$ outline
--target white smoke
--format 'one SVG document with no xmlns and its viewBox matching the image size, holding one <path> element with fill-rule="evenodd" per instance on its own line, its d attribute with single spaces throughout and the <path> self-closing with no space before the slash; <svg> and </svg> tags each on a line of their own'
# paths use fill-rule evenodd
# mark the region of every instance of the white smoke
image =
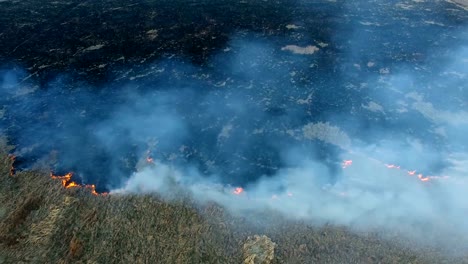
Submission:
<svg viewBox="0 0 468 264">
<path fill-rule="evenodd" d="M 468 152 L 451 150 L 449 146 L 459 143 L 463 145 L 468 139 L 462 132 L 467 130 L 467 114 L 466 104 L 461 102 L 457 110 L 450 110 L 445 103 L 433 103 L 417 92 L 430 84 L 417 82 L 412 74 L 403 68 L 384 72 L 380 71 L 375 75 L 370 74 L 365 82 L 369 86 L 382 87 L 367 91 L 373 101 L 368 104 L 378 105 L 379 111 L 372 111 L 390 121 L 393 115 L 408 113 L 412 115 L 411 120 L 414 124 L 429 122 L 433 130 L 427 133 L 444 134 L 443 141 L 447 148 L 442 150 L 409 133 L 396 135 L 378 130 L 378 140 L 372 143 L 364 142 L 347 134 L 346 130 L 358 125 L 342 122 L 343 127 L 327 122 L 315 122 L 284 132 L 298 141 L 321 141 L 342 148 L 341 160 L 353 160 L 352 165 L 343 169 L 333 185 L 323 180 L 336 176 L 322 160 L 312 158 L 290 146 L 281 146 L 280 151 L 285 165 L 272 176 L 255 175 L 259 180 L 244 187 L 242 194 L 234 194 L 235 186 L 217 185 L 215 179 L 225 177 L 221 175 L 207 176 L 193 168 L 169 165 L 159 162 L 133 174 L 125 186 L 113 193 L 157 193 L 163 196 L 169 196 L 176 186 L 185 190 L 200 202 L 215 201 L 235 213 L 269 210 L 280 213 L 289 218 L 306 220 L 318 224 L 331 223 L 361 230 L 397 230 L 407 232 L 409 237 L 418 237 L 422 240 L 444 243 L 454 234 L 463 241 L 468 241 L 468 225 L 465 220 L 468 215 Z M 461 49 L 452 56 L 451 62 L 435 75 L 436 82 L 449 89 L 466 89 L 466 85 L 457 80 L 445 79 L 448 70 L 464 80 L 468 69 L 467 64 L 466 49 Z M 237 118 L 241 119 L 252 113 L 240 110 L 249 108 L 248 103 L 236 99 Z M 220 133 L 223 137 L 228 137 L 236 127 L 228 123 Z M 435 175 L 426 175 L 440 162 L 445 167 Z M 334 120 L 345 120 L 348 113 L 343 113 Z M 442 91 L 435 89 L 428 92 L 433 95 Z M 240 52 L 238 59 L 245 60 L 245 54 Z M 365 104 L 362 109 L 371 111 Z M 450 94 L 460 94 L 455 91 L 449 91 Z M 256 42 L 254 47 L 261 50 Z M 394 166 L 387 164 L 395 162 Z"/>
<path fill-rule="evenodd" d="M 296 43 L 252 39 L 235 36 L 222 53 L 214 56 L 212 63 L 222 68 L 220 75 L 187 64 L 157 62 L 144 73 L 134 72 L 135 76 L 173 72 L 175 78 L 139 93 L 137 87 L 112 87 L 96 97 L 92 89 L 77 89 L 71 92 L 51 88 L 43 92 L 27 88 L 17 76 L 9 72 L 3 74 L 0 87 L 7 100 L 15 101 L 15 105 L 0 109 L 0 117 L 10 115 L 15 124 L 37 119 L 16 134 L 18 142 L 39 141 L 48 143 L 56 141 L 65 146 L 64 166 L 88 167 L 89 179 L 104 178 L 114 194 L 136 193 L 141 194 L 156 193 L 170 200 L 185 192 L 201 203 L 215 201 L 235 213 L 270 210 L 290 218 L 306 220 L 316 224 L 332 223 L 362 230 L 374 229 L 405 230 L 410 235 L 420 235 L 430 241 L 436 235 L 442 241 L 454 234 L 468 241 L 468 225 L 465 220 L 468 215 L 468 153 L 466 149 L 468 138 L 468 86 L 468 54 L 466 46 L 457 45 L 429 75 L 423 65 L 385 65 L 379 57 L 371 58 L 369 54 L 381 55 L 375 35 L 387 36 L 387 30 L 364 30 L 351 32 L 350 46 L 346 48 L 335 46 L 333 36 L 328 39 L 311 39 L 305 37 Z M 254 175 L 247 166 L 258 161 L 242 155 L 264 149 L 249 149 L 258 140 L 266 141 L 262 146 L 281 157 L 277 164 L 273 164 L 274 175 Z M 126 159 L 128 152 L 146 154 L 147 150 L 168 154 L 165 158 L 144 163 L 121 186 L 115 187 L 132 162 Z M 323 157 L 318 157 L 322 150 L 312 147 L 316 143 L 331 145 L 341 150 L 336 160 L 353 160 L 352 165 L 334 172 Z M 353 12 L 369 20 L 358 22 L 365 27 L 398 27 L 379 20 L 379 15 L 368 16 L 367 11 L 359 9 Z M 187 151 L 186 141 L 193 143 L 202 132 L 209 147 L 197 153 Z M 113 170 L 102 175 L 92 175 L 100 165 L 96 160 L 104 155 Z M 249 174 L 244 186 L 222 185 L 233 175 Z M 209 169 L 203 170 L 185 158 L 196 153 Z M 303 27 L 289 25 L 288 29 L 299 36 Z M 329 56 L 341 52 L 347 54 L 330 63 Z M 330 80 L 314 79 L 318 75 L 331 73 Z M 394 127 L 379 126 L 377 121 L 393 123 Z M 0 129 L 5 130 L 16 126 L 2 123 Z M 388 168 L 386 163 L 399 165 L 401 168 Z M 439 60 L 429 56 L 427 65 Z M 233 193 L 238 186 L 244 189 L 240 194 Z M 325 107 L 337 106 L 331 114 Z M 48 123 L 43 123 L 51 115 L 55 118 Z M 428 171 L 437 171 L 437 175 L 427 175 Z M 351 94 L 359 94 L 356 103 Z M 96 122 L 92 114 L 101 114 Z M 466 34 L 461 32 L 458 37 L 463 40 Z M 216 165 L 222 170 L 208 170 Z M 346 5 L 353 6 L 356 2 L 348 1 Z M 235 156 L 237 163 L 228 162 Z M 47 152 L 53 147 L 46 144 Z M 371 5 L 388 5 L 376 2 Z M 238 174 L 222 174 L 233 171 Z"/>
</svg>

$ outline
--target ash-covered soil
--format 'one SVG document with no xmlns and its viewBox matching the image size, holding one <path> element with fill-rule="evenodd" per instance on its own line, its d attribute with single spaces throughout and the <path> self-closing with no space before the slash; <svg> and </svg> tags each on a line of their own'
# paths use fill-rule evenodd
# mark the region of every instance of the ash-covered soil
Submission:
<svg viewBox="0 0 468 264">
<path fill-rule="evenodd" d="M 463 250 L 455 246 L 450 254 L 440 247 L 411 242 L 406 235 L 382 233 L 387 220 L 390 228 L 431 223 L 423 237 L 430 245 L 437 238 L 463 248 L 466 244 L 456 242 L 456 233 L 465 238 L 468 230 L 464 220 L 468 200 L 462 184 L 445 188 L 444 177 L 465 182 L 468 156 L 468 67 L 468 15 L 464 1 L 308 1 L 296 0 L 260 1 L 159 1 L 145 0 L 71 1 L 0 0 L 0 135 L 6 135 L 15 148 L 4 147 L 1 154 L 0 183 L 0 263 L 239 263 L 256 258 L 245 254 L 264 242 L 266 251 L 258 254 L 275 263 L 468 263 Z M 223 186 L 248 188 L 263 179 L 273 179 L 273 194 L 285 194 L 295 187 L 294 194 L 302 203 L 290 203 L 289 217 L 262 207 L 253 215 L 234 216 L 220 205 L 212 203 L 196 204 L 187 193 L 172 193 L 178 199 L 168 202 L 160 197 L 158 186 L 143 185 L 155 193 L 151 195 L 92 195 L 89 188 L 65 188 L 49 175 L 51 170 L 60 175 L 73 170 L 80 184 L 96 184 L 98 193 L 123 187 L 144 159 L 153 159 L 187 173 L 186 181 L 216 178 Z M 327 203 L 320 194 L 341 183 L 351 194 L 350 199 L 339 199 L 340 212 L 330 216 Z M 316 161 L 313 168 L 304 167 L 302 181 L 283 184 L 284 169 L 300 167 L 308 160 Z M 311 225 L 307 222 L 289 220 L 301 216 L 300 205 L 305 205 L 309 215 L 348 225 Z M 382 232 L 356 232 L 349 229 L 356 222 L 374 224 L 366 215 L 376 216 Z M 386 166 L 402 168 L 390 181 L 382 181 L 380 176 L 388 174 Z M 363 158 L 348 169 L 341 166 L 353 153 Z M 421 179 L 436 179 L 425 188 L 416 176 L 416 170 Z M 454 227 L 444 236 L 438 236 L 447 226 Z M 15 169 L 8 153 L 16 156 Z M 367 164 L 378 160 L 379 168 Z M 405 170 L 415 175 L 410 179 Z"/>
</svg>

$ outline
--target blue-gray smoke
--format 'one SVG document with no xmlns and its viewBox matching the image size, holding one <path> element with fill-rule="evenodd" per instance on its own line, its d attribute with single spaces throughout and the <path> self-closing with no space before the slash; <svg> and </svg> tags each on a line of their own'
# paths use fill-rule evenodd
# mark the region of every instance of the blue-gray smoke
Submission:
<svg viewBox="0 0 468 264">
<path fill-rule="evenodd" d="M 468 41 L 467 20 L 451 14 L 446 3 L 390 3 L 353 1 L 335 4 L 296 3 L 303 14 L 282 25 L 282 34 L 270 36 L 241 29 L 230 31 L 229 41 L 200 65 L 182 56 L 169 56 L 120 71 L 110 83 L 98 86 L 77 80 L 72 74 L 65 73 L 42 85 L 19 67 L 2 69 L 1 78 L 1 130 L 17 145 L 18 168 L 49 167 L 57 173 L 72 171 L 79 182 L 96 184 L 100 190 L 118 192 L 156 192 L 169 196 L 175 185 L 190 191 L 199 200 L 214 200 L 236 211 L 271 208 L 291 217 L 358 227 L 416 229 L 422 233 L 439 229 L 468 239 L 468 227 L 464 221 L 468 212 L 467 194 L 468 70 Z M 312 19 L 309 14 L 321 14 L 327 23 Z M 244 187 L 241 196 L 232 193 L 234 187 Z M 342 160 L 354 160 L 351 166 L 343 168 Z M 388 164 L 397 164 L 401 169 L 387 169 Z M 439 7 L 446 11 L 434 11 Z"/>
</svg>

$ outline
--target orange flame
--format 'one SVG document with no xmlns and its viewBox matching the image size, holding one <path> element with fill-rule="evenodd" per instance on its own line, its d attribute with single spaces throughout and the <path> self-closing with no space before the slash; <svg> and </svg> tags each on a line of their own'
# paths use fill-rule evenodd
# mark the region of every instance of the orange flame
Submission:
<svg viewBox="0 0 468 264">
<path fill-rule="evenodd" d="M 63 176 L 56 176 L 51 173 L 51 177 L 52 179 L 56 179 L 61 180 L 62 186 L 66 188 L 67 188 L 67 187 L 70 183 L 71 178 L 73 174 L 73 173 L 70 172 Z"/>
<path fill-rule="evenodd" d="M 420 181 L 425 182 L 432 181 L 430 180 L 437 179 L 448 179 L 451 177 L 447 176 L 424 176 L 422 173 L 416 174 L 417 170 L 406 170 L 407 174 L 411 176 L 417 175 L 417 177 Z M 389 169 L 392 169 L 403 170 L 400 165 L 383 163 L 383 162 L 374 158 L 368 158 L 368 159 L 376 161 L 382 164 Z M 344 160 L 342 163 L 342 168 L 344 169 L 352 165 L 353 161 L 351 160 Z"/>
<path fill-rule="evenodd" d="M 417 175 L 418 179 L 423 182 L 427 182 L 431 180 L 432 179 L 447 179 L 450 177 L 446 176 L 424 176 L 424 175 L 420 173 L 418 174 Z M 391 164 L 385 164 L 386 167 L 390 169 L 401 169 L 401 167 L 397 165 Z M 412 176 L 416 175 L 416 170 L 408 170 L 407 173 L 408 175 Z"/>
<path fill-rule="evenodd" d="M 70 183 L 66 185 L 65 188 L 70 189 L 68 188 L 79 187 L 81 186 L 75 182 L 68 182 Z"/>
<path fill-rule="evenodd" d="M 90 185 L 85 185 L 85 188 L 91 189 L 90 190 L 92 194 L 98 196 L 96 195 L 100 195 L 96 192 L 95 187 L 95 185 L 94 184 Z M 107 193 L 103 193 L 102 195 L 107 195 Z"/>
<path fill-rule="evenodd" d="M 239 195 L 244 192 L 244 189 L 241 187 L 237 187 L 233 190 L 233 194 L 238 195 Z"/>
<path fill-rule="evenodd" d="M 418 178 L 422 181 L 425 182 L 430 180 L 430 178 L 426 177 L 421 174 L 418 174 Z"/>
<path fill-rule="evenodd" d="M 63 176 L 59 176 L 53 175 L 51 172 L 51 178 L 54 179 L 61 180 L 61 185 L 67 189 L 68 189 L 76 187 L 81 188 L 79 187 L 84 187 L 91 190 L 91 194 L 98 196 L 99 195 L 103 195 L 103 196 L 107 195 L 107 193 L 103 193 L 101 194 L 97 193 L 95 189 L 96 189 L 94 184 L 92 185 L 81 185 L 73 181 L 71 181 L 73 174 L 71 171 Z"/>
<path fill-rule="evenodd" d="M 400 166 L 399 166 L 392 164 L 385 164 L 386 167 L 390 169 L 400 169 Z"/>
<path fill-rule="evenodd" d="M 352 165 L 353 161 L 351 160 L 344 160 L 342 163 L 342 168 L 344 169 Z"/>
<path fill-rule="evenodd" d="M 146 162 L 152 164 L 154 164 L 154 159 L 153 159 L 151 154 L 151 150 L 148 149 L 146 152 Z"/>
</svg>

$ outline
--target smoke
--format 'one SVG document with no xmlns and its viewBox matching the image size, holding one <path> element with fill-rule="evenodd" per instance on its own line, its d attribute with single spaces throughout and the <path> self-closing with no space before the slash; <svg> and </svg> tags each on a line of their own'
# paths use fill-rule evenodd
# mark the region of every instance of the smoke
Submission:
<svg viewBox="0 0 468 264">
<path fill-rule="evenodd" d="M 413 27 L 405 25 L 412 14 L 403 12 L 396 18 L 386 10 L 395 10 L 382 4 L 357 9 L 355 1 L 343 6 L 344 19 L 352 20 L 352 30 L 332 23 L 324 28 L 335 31 L 331 37 L 325 34 L 317 38 L 306 36 L 308 24 L 287 24 L 284 36 L 267 38 L 256 33 L 237 32 L 205 65 L 195 65 L 182 58 L 168 58 L 122 72 L 114 81 L 102 86 L 93 86 L 64 73 L 42 87 L 24 70 L 8 69 L 1 72 L 1 131 L 9 136 L 16 145 L 20 168 L 48 167 L 56 172 L 73 171 L 80 182 L 96 184 L 99 190 L 111 190 L 111 194 L 130 193 L 157 193 L 170 200 L 187 191 L 199 202 L 216 201 L 235 213 L 270 210 L 294 219 L 303 219 L 317 224 L 332 223 L 362 230 L 374 229 L 403 230 L 425 238 L 437 233 L 442 240 L 454 234 L 468 239 L 468 226 L 464 221 L 468 212 L 467 181 L 468 81 L 468 36 L 463 25 L 445 32 L 438 29 L 437 23 L 452 24 L 449 17 L 430 17 L 438 22 L 429 23 L 424 16 L 416 21 L 425 25 Z M 352 166 L 343 166 L 343 160 L 352 160 Z M 429 34 L 425 27 L 435 30 L 439 35 Z M 234 193 L 239 186 L 244 191 Z"/>
</svg>

